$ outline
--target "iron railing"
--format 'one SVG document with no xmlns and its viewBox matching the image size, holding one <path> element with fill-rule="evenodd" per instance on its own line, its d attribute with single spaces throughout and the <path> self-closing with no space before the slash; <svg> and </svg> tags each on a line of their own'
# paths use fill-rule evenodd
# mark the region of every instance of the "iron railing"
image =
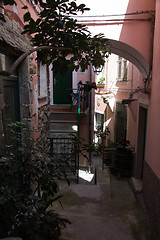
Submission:
<svg viewBox="0 0 160 240">
<path fill-rule="evenodd" d="M 82 84 L 81 82 L 79 89 L 73 89 L 73 92 L 70 94 L 72 98 L 72 106 L 74 106 L 78 105 L 78 101 L 80 101 L 80 109 L 81 113 L 85 113 L 88 108 L 89 108 L 90 102 L 90 90 L 86 84 Z"/>
<path fill-rule="evenodd" d="M 58 166 L 57 169 L 63 173 L 68 179 L 72 177 L 70 176 L 75 176 L 77 179 L 77 161 L 75 148 L 74 137 L 70 136 L 68 135 L 70 134 L 54 134 L 54 135 L 49 137 L 50 141 L 50 155 L 54 164 Z"/>
</svg>

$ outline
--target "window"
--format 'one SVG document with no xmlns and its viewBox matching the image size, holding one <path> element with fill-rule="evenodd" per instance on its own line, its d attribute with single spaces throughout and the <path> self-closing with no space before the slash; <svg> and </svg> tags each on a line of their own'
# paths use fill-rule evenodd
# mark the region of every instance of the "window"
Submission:
<svg viewBox="0 0 160 240">
<path fill-rule="evenodd" d="M 38 95 L 40 98 L 47 97 L 47 65 L 42 65 L 39 61 L 38 63 L 38 67 L 37 71 L 38 77 L 37 75 L 38 81 Z"/>
<path fill-rule="evenodd" d="M 97 84 L 105 84 L 106 80 L 106 65 L 105 67 L 106 63 L 103 67 L 102 71 L 97 75 L 97 81 L 96 79 Z"/>
<path fill-rule="evenodd" d="M 102 138 L 100 136 L 103 131 L 104 119 L 104 114 L 98 113 L 96 111 L 95 116 L 95 128 L 94 126 L 95 134 L 95 138 L 94 140 L 95 144 L 101 144 L 102 142 Z"/>
<path fill-rule="evenodd" d="M 119 56 L 118 58 L 118 62 L 117 66 L 118 64 L 117 75 L 117 81 L 127 81 L 128 79 L 128 61 L 125 59 Z"/>
<path fill-rule="evenodd" d="M 96 124 L 96 128 L 98 128 L 102 130 L 103 131 L 104 118 L 104 114 L 96 113 L 95 114 Z"/>
</svg>

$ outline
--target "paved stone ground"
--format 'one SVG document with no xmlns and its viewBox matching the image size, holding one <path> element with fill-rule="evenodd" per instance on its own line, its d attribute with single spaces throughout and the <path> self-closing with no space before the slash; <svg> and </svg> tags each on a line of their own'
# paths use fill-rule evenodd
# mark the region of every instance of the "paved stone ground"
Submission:
<svg viewBox="0 0 160 240">
<path fill-rule="evenodd" d="M 97 184 L 95 185 L 93 180 L 91 183 L 80 179 L 79 184 L 73 183 L 69 186 L 64 182 L 60 182 L 60 188 L 64 196 L 61 201 L 64 208 L 57 202 L 54 208 L 64 216 L 68 218 L 71 222 L 62 232 L 61 240 L 136 240 L 144 240 L 143 219 L 141 211 L 135 198 L 128 179 L 124 178 L 117 179 L 114 175 L 111 175 L 108 167 L 102 170 L 101 165 L 101 159 L 94 156 L 94 164 L 97 169 Z"/>
</svg>

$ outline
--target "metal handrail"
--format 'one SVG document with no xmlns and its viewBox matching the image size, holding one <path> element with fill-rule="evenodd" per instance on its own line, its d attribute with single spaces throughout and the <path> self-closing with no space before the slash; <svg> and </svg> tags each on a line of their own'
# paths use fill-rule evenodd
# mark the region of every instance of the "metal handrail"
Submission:
<svg viewBox="0 0 160 240">
<path fill-rule="evenodd" d="M 78 105 L 79 98 L 80 96 L 80 111 L 81 113 L 85 113 L 88 108 L 89 108 L 90 92 L 88 88 L 87 89 L 86 84 L 84 84 L 80 83 L 80 87 L 77 89 L 72 89 L 72 93 L 70 95 L 72 98 L 72 105 L 74 106 Z"/>
</svg>

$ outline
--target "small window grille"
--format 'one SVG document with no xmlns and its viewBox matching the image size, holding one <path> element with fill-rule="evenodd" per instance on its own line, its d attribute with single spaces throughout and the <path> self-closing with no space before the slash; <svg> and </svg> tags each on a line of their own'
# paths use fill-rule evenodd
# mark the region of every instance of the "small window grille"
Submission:
<svg viewBox="0 0 160 240">
<path fill-rule="evenodd" d="M 121 57 L 118 57 L 118 61 L 117 63 L 118 67 L 117 72 L 117 81 L 127 81 L 128 79 L 128 61 L 125 59 Z"/>
</svg>

